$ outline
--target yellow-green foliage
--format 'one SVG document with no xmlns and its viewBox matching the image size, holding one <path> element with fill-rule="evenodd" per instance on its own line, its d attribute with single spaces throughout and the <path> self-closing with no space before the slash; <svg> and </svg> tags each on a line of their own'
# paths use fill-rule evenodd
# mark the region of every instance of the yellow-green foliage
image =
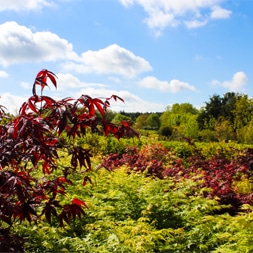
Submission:
<svg viewBox="0 0 253 253">
<path fill-rule="evenodd" d="M 233 217 L 227 214 L 218 215 L 218 211 L 222 208 L 215 199 L 205 199 L 202 194 L 209 189 L 199 189 L 198 184 L 198 177 L 193 180 L 183 179 L 177 182 L 170 178 L 163 180 L 148 177 L 140 173 L 127 173 L 125 167 L 113 172 L 103 170 L 88 172 L 94 184 L 88 183 L 85 187 L 81 186 L 83 178 L 75 175 L 75 187 L 70 185 L 67 190 L 68 194 L 64 197 L 69 198 L 74 196 L 83 199 L 89 207 L 86 211 L 86 216 L 63 228 L 49 226 L 46 222 L 37 226 L 33 224 L 24 224 L 18 228 L 19 233 L 25 236 L 27 240 L 26 247 L 26 252 L 88 252 L 92 253 L 125 252 L 133 253 L 170 252 L 241 252 L 253 252 L 253 215 L 251 205 L 244 206 L 249 212 L 239 214 Z"/>
<path fill-rule="evenodd" d="M 252 181 L 247 178 L 245 178 L 240 181 L 238 181 L 233 183 L 233 187 L 235 188 L 236 192 L 243 194 L 248 194 L 252 192 L 253 188 Z"/>
</svg>

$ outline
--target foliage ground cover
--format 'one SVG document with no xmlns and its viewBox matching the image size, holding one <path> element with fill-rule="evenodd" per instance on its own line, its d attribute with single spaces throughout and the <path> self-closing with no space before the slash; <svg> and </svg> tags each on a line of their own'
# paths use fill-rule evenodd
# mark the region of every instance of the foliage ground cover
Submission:
<svg viewBox="0 0 253 253">
<path fill-rule="evenodd" d="M 51 226 L 46 223 L 32 226 L 27 223 L 17 229 L 20 234 L 27 239 L 26 252 L 149 252 L 252 252 L 252 234 L 253 230 L 252 221 L 252 207 L 248 205 L 243 205 L 241 211 L 234 215 L 218 212 L 223 208 L 218 199 L 206 198 L 204 192 L 209 189 L 199 187 L 199 180 L 185 179 L 175 182 L 173 178 L 162 179 L 147 177 L 142 173 L 129 173 L 127 168 L 122 167 L 113 173 L 103 169 L 90 175 L 94 184 L 87 184 L 85 189 L 73 190 L 73 195 L 84 198 L 89 208 L 86 211 L 86 215 L 64 228 L 60 228 L 55 224 Z"/>
<path fill-rule="evenodd" d="M 75 183 L 75 188 L 71 185 L 67 186 L 68 195 L 62 198 L 71 198 L 84 199 L 88 207 L 81 219 L 72 221 L 63 228 L 54 223 L 50 226 L 46 222 L 36 225 L 27 223 L 17 227 L 17 234 L 27 239 L 26 252 L 154 252 L 251 252 L 253 248 L 253 222 L 251 170 L 250 166 L 253 155 L 252 149 L 241 147 L 236 149 L 231 145 L 220 143 L 216 148 L 208 146 L 191 147 L 195 151 L 185 159 L 178 156 L 173 149 L 169 150 L 159 143 L 149 144 L 139 148 L 127 146 L 125 151 L 104 156 L 103 164 L 98 165 L 101 161 L 101 156 L 97 156 L 92 170 L 86 173 L 91 180 L 83 187 L 82 182 L 83 178 L 78 174 L 70 175 L 69 179 Z M 217 152 L 223 147 L 224 153 Z M 66 158 L 62 158 L 64 163 L 68 162 Z"/>
</svg>

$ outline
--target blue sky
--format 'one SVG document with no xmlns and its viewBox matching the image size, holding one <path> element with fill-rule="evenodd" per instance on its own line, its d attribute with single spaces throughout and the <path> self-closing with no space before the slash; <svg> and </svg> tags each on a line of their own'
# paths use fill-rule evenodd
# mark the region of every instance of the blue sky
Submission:
<svg viewBox="0 0 253 253">
<path fill-rule="evenodd" d="M 94 97 L 105 98 L 115 94 L 124 99 L 125 103 L 118 102 L 110 104 L 113 111 L 140 112 L 163 112 L 168 105 L 176 103 L 189 103 L 198 108 L 205 105 L 214 94 L 222 95 L 229 91 L 238 92 L 253 97 L 253 1 L 249 0 L 89 0 L 25 0 L 21 1 L 11 0 L 0 0 L 0 103 L 8 108 L 9 112 L 17 112 L 21 104 L 31 95 L 32 85 L 36 74 L 42 69 L 48 69 L 58 76 L 58 90 L 46 88 L 44 94 L 60 99 L 70 96 L 76 98 L 83 94 Z"/>
</svg>

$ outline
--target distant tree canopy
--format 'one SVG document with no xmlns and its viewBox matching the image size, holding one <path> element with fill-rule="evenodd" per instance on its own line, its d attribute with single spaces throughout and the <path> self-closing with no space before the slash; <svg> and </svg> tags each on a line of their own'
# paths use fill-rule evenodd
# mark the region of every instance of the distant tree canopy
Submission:
<svg viewBox="0 0 253 253">
<path fill-rule="evenodd" d="M 177 104 L 173 104 L 171 108 L 171 113 L 178 114 L 190 113 L 191 114 L 198 114 L 198 110 L 195 108 L 194 108 L 192 104 L 188 103 L 184 103 L 180 104 L 176 103 Z"/>
<path fill-rule="evenodd" d="M 235 140 L 240 142 L 253 143 L 253 134 L 248 134 L 248 132 L 252 132 L 251 129 L 251 123 L 253 120 L 253 100 L 249 99 L 247 95 L 232 92 L 228 92 L 222 97 L 218 95 L 213 95 L 203 108 L 200 110 L 196 120 L 197 120 L 199 129 L 200 130 L 199 135 L 203 137 L 200 139 L 213 140 L 221 140 L 225 141 L 230 140 Z"/>
<path fill-rule="evenodd" d="M 117 124 L 121 123 L 123 121 L 127 121 L 131 123 L 132 124 L 133 122 L 131 118 L 131 117 L 124 115 L 120 113 L 117 113 L 112 120 L 112 123 Z"/>
<path fill-rule="evenodd" d="M 135 122 L 134 127 L 138 129 L 154 130 L 158 130 L 160 126 L 160 117 L 162 114 L 161 112 L 157 112 L 155 113 L 145 113 L 141 114 L 136 118 Z"/>
<path fill-rule="evenodd" d="M 131 113 L 127 112 L 113 113 L 112 112 L 108 115 L 114 124 L 126 120 L 132 122 L 134 128 L 139 129 L 157 131 L 158 134 L 164 138 L 169 138 L 173 140 L 181 140 L 187 137 L 202 141 L 223 141 L 234 140 L 245 143 L 253 143 L 253 98 L 249 99 L 247 95 L 233 92 L 228 92 L 222 96 L 215 94 L 210 97 L 209 101 L 205 102 L 205 106 L 199 109 L 195 108 L 191 103 L 177 103 L 167 106 L 164 112 L 159 112 L 153 113 L 149 112 L 143 113 L 137 112 Z"/>
<path fill-rule="evenodd" d="M 253 143 L 253 135 L 252 131 L 253 121 L 253 100 L 249 99 L 247 95 L 232 92 L 228 92 L 222 96 L 214 94 L 202 109 L 197 109 L 188 103 L 177 104 L 177 103 L 167 107 L 165 111 L 160 118 L 160 126 L 159 133 L 164 136 L 168 136 L 172 139 L 181 139 L 184 137 L 189 137 L 203 141 L 216 141 L 220 140 L 224 141 L 231 140 L 235 140 L 241 142 Z"/>
<path fill-rule="evenodd" d="M 214 130 L 215 126 L 214 122 L 219 121 L 227 120 L 232 126 L 235 131 L 236 127 L 242 123 L 242 125 L 247 124 L 249 119 L 251 118 L 252 109 L 248 100 L 248 96 L 232 92 L 227 92 L 222 98 L 218 95 L 214 95 L 211 97 L 209 102 L 206 102 L 206 106 L 204 108 L 199 114 L 197 119 L 200 130 L 206 129 L 210 129 Z"/>
<path fill-rule="evenodd" d="M 130 112 L 120 111 L 119 113 L 122 115 L 129 117 L 130 117 L 133 122 L 135 122 L 138 117 L 139 116 L 143 114 L 144 113 L 136 112 Z"/>
<path fill-rule="evenodd" d="M 148 116 L 147 121 L 147 128 L 152 129 L 159 129 L 160 125 L 159 115 L 155 113 L 152 113 Z"/>
<path fill-rule="evenodd" d="M 138 129 L 142 129 L 145 128 L 146 124 L 147 126 L 147 119 L 149 115 L 150 114 L 145 113 L 140 115 L 139 115 L 136 120 L 135 123 L 134 127 Z"/>
</svg>

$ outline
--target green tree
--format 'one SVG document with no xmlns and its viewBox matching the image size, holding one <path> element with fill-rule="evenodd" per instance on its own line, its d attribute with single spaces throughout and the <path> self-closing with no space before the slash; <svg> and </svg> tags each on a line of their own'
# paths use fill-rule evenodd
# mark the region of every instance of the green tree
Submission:
<svg viewBox="0 0 253 253">
<path fill-rule="evenodd" d="M 240 141 L 244 143 L 253 144 L 253 119 L 251 119 L 251 120 L 247 125 L 240 129 L 240 131 L 238 131 L 238 137 L 239 141 Z"/>
<path fill-rule="evenodd" d="M 218 118 L 221 114 L 222 100 L 220 96 L 218 95 L 214 95 L 210 98 L 210 102 L 206 102 L 206 105 L 198 116 L 197 120 L 200 130 L 208 128 L 209 129 L 210 125 L 209 123 L 211 119 L 213 119 L 217 120 Z M 212 128 L 211 130 L 213 130 Z"/>
<path fill-rule="evenodd" d="M 194 108 L 192 104 L 188 103 L 183 103 L 179 104 L 177 103 L 172 105 L 171 112 L 175 114 L 181 114 L 185 113 L 196 114 L 198 113 L 198 111 L 195 107 Z"/>
<path fill-rule="evenodd" d="M 105 116 L 108 121 L 112 121 L 114 117 L 115 117 L 117 113 L 112 111 L 113 110 L 107 110 L 106 114 L 105 115 Z"/>
<path fill-rule="evenodd" d="M 218 95 L 213 95 L 213 97 L 211 97 L 209 102 L 206 102 L 206 105 L 200 113 L 197 119 L 199 126 L 200 129 L 207 129 L 214 130 L 215 124 L 213 124 L 214 122 L 219 120 L 219 118 L 225 119 L 229 121 L 235 132 L 234 124 L 235 120 L 236 103 L 242 98 L 242 95 L 234 93 L 235 92 L 227 92 L 222 98 Z"/>
<path fill-rule="evenodd" d="M 240 129 L 247 125 L 251 121 L 253 109 L 253 101 L 251 101 L 249 100 L 247 95 L 243 95 L 240 99 L 236 101 L 235 106 L 235 110 L 233 111 L 234 115 L 234 125 L 235 129 Z"/>
<path fill-rule="evenodd" d="M 112 123 L 117 124 L 121 123 L 123 121 L 128 121 L 132 124 L 133 123 L 131 117 L 123 115 L 119 113 L 117 113 L 112 120 Z"/>
<path fill-rule="evenodd" d="M 147 119 L 149 115 L 146 113 L 139 115 L 136 120 L 134 126 L 134 127 L 138 129 L 142 129 L 146 127 L 147 125 Z"/>
<path fill-rule="evenodd" d="M 172 128 L 168 126 L 162 126 L 164 127 L 160 127 L 159 132 L 160 135 L 163 136 L 168 137 L 172 135 Z"/>
<path fill-rule="evenodd" d="M 120 111 L 119 113 L 126 116 L 130 117 L 132 120 L 132 122 L 135 122 L 138 116 L 139 116 L 143 113 L 137 112 L 130 112 Z"/>
<path fill-rule="evenodd" d="M 221 120 L 217 121 L 215 128 L 216 134 L 216 138 L 220 141 L 224 141 L 235 140 L 235 133 L 232 124 L 229 120 L 223 119 L 219 119 Z"/>
<path fill-rule="evenodd" d="M 171 113 L 172 115 L 171 111 L 168 110 L 163 113 L 162 114 L 160 117 L 160 123 L 161 127 L 163 127 L 167 126 L 172 127 L 171 118 Z"/>
<path fill-rule="evenodd" d="M 199 111 L 190 104 L 188 103 L 184 103 L 180 104 L 176 103 L 169 107 L 167 107 L 167 110 L 162 114 L 160 118 L 161 126 L 159 131 L 161 132 L 165 127 L 172 129 L 172 138 L 176 138 L 177 139 L 185 136 L 193 138 L 197 138 L 198 136 L 198 127 L 197 118 Z"/>
<path fill-rule="evenodd" d="M 197 139 L 199 136 L 199 130 L 197 121 L 197 117 L 198 115 L 187 114 L 187 122 L 186 120 L 184 124 L 184 128 L 183 130 L 184 136 L 189 137 L 195 139 Z"/>
<path fill-rule="evenodd" d="M 160 121 L 159 116 L 157 113 L 152 113 L 148 116 L 147 120 L 148 128 L 153 129 L 159 129 L 160 125 Z"/>
<path fill-rule="evenodd" d="M 234 127 L 235 116 L 236 106 L 237 101 L 239 101 L 242 97 L 242 95 L 234 93 L 235 92 L 227 92 L 222 99 L 221 114 L 225 119 L 229 121 L 232 126 Z"/>
</svg>

